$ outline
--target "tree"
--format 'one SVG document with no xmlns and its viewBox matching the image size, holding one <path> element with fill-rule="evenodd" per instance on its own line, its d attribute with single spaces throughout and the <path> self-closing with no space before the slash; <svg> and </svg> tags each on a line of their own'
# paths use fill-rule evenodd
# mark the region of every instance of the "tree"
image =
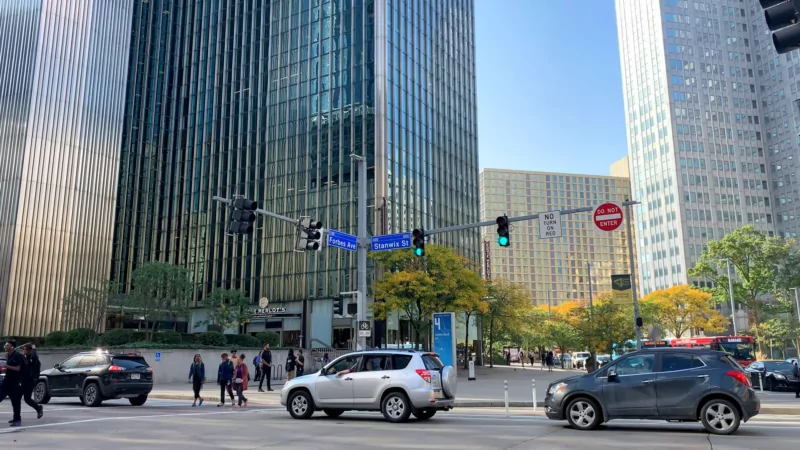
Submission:
<svg viewBox="0 0 800 450">
<path fill-rule="evenodd" d="M 412 250 L 374 253 L 372 257 L 387 270 L 383 279 L 373 283 L 373 294 L 376 300 L 372 306 L 373 315 L 379 319 L 386 319 L 391 312 L 403 312 L 410 322 L 415 334 L 415 340 L 430 347 L 429 336 L 432 314 L 436 312 L 475 313 L 485 312 L 487 306 L 484 297 L 486 291 L 482 281 L 468 260 L 446 247 L 431 245 L 426 249 L 426 256 L 422 258 L 415 256 Z"/>
<path fill-rule="evenodd" d="M 494 279 L 487 286 L 487 299 L 488 303 L 486 312 L 482 316 L 484 330 L 488 330 L 487 336 L 489 340 L 490 367 L 493 367 L 494 344 L 498 336 L 503 333 L 510 334 L 525 327 L 525 318 L 532 309 L 531 300 L 528 292 L 519 285 L 502 279 Z"/>
<path fill-rule="evenodd" d="M 751 225 L 747 225 L 728 234 L 718 241 L 710 241 L 697 263 L 688 273 L 691 277 L 704 278 L 713 282 L 713 287 L 709 290 L 717 301 L 721 302 L 728 299 L 728 279 L 725 258 L 730 260 L 738 280 L 733 280 L 735 301 L 747 307 L 757 340 L 761 337 L 757 325 L 761 321 L 767 307 L 762 298 L 771 293 L 776 286 L 781 268 L 792 255 L 793 240 L 779 237 L 767 237 Z"/>
<path fill-rule="evenodd" d="M 188 310 L 188 303 L 192 290 L 192 285 L 189 279 L 189 273 L 185 268 L 162 262 L 152 262 L 141 266 L 133 272 L 133 290 L 130 296 L 131 304 L 146 323 L 147 341 L 152 340 L 153 333 L 157 329 L 158 321 L 166 316 L 174 316 L 186 314 Z"/>
<path fill-rule="evenodd" d="M 223 330 L 235 327 L 240 331 L 242 326 L 249 322 L 252 316 L 252 310 L 250 309 L 251 301 L 241 291 L 233 289 L 231 290 L 215 289 L 209 296 L 203 299 L 202 303 L 208 314 L 207 319 L 198 323 L 219 327 Z"/>
<path fill-rule="evenodd" d="M 642 299 L 642 303 L 652 303 L 656 308 L 657 319 L 663 328 L 677 338 L 683 337 L 685 333 L 698 329 L 702 329 L 708 333 L 714 333 L 724 331 L 729 321 L 714 309 L 714 303 L 712 294 L 684 284 L 652 292 Z"/>
<path fill-rule="evenodd" d="M 119 302 L 123 297 L 119 295 L 119 284 L 107 280 L 100 283 L 98 287 L 87 286 L 73 290 L 62 300 L 61 323 L 64 330 L 79 328 L 89 328 L 99 333 L 104 331 L 109 309 L 113 306 L 120 306 Z"/>
<path fill-rule="evenodd" d="M 791 321 L 780 318 L 772 318 L 757 325 L 759 334 L 765 342 L 769 344 L 770 350 L 769 358 L 774 358 L 772 348 L 776 341 L 779 343 L 782 353 L 781 359 L 785 357 L 786 353 L 787 341 L 791 340 L 795 338 L 797 329 Z"/>
<path fill-rule="evenodd" d="M 581 308 L 573 310 L 569 321 L 579 334 L 577 341 L 592 353 L 600 352 L 609 353 L 613 352 L 614 345 L 635 338 L 635 324 L 632 306 L 614 304 L 611 293 L 605 292 L 597 295 L 592 310 L 588 308 Z"/>
<path fill-rule="evenodd" d="M 545 327 L 547 336 L 552 343 L 561 350 L 562 354 L 565 353 L 580 342 L 580 337 L 579 332 L 573 325 L 568 322 L 556 319 L 546 320 Z"/>
</svg>

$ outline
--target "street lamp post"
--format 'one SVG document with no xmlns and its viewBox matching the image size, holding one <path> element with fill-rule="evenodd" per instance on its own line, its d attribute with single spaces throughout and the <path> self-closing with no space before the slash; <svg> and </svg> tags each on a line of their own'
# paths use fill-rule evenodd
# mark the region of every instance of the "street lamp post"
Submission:
<svg viewBox="0 0 800 450">
<path fill-rule="evenodd" d="M 738 335 L 736 321 L 736 316 L 734 295 L 732 278 L 731 267 L 731 261 L 728 257 L 723 259 L 726 261 L 727 267 L 727 272 L 729 289 L 729 293 L 731 308 L 731 312 L 733 332 L 734 337 Z"/>
<path fill-rule="evenodd" d="M 799 324 L 800 322 L 800 297 L 798 297 L 798 289 L 800 289 L 800 288 L 792 288 L 793 291 L 794 289 L 796 307 L 798 318 Z"/>
</svg>

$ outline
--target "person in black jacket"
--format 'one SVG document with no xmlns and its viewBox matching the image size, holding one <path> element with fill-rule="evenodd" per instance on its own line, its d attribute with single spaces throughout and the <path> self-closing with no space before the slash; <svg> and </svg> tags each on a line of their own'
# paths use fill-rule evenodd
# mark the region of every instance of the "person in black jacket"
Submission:
<svg viewBox="0 0 800 450">
<path fill-rule="evenodd" d="M 33 390 L 38 380 L 41 369 L 41 364 L 33 346 L 30 342 L 23 347 L 23 352 L 25 363 L 24 371 L 22 375 L 21 385 L 23 390 L 23 394 L 25 403 L 32 408 L 37 411 L 37 418 L 43 417 L 43 407 L 35 402 L 32 397 Z"/>
<path fill-rule="evenodd" d="M 8 396 L 11 402 L 12 408 L 12 418 L 9 422 L 13 428 L 21 426 L 21 399 L 23 395 L 21 384 L 24 376 L 25 364 L 24 357 L 15 351 L 16 343 L 13 341 L 5 343 L 4 349 L 6 354 L 6 375 L 0 388 L 4 396 Z"/>
<path fill-rule="evenodd" d="M 271 387 L 271 377 L 272 357 L 269 344 L 265 344 L 264 349 L 261 353 L 261 378 L 259 382 L 258 392 L 264 392 L 263 387 L 263 383 L 265 379 L 267 383 L 267 391 L 274 391 Z"/>
<path fill-rule="evenodd" d="M 222 361 L 219 366 L 217 379 L 220 387 L 220 402 L 217 406 L 219 407 L 224 406 L 226 392 L 231 397 L 231 401 L 233 405 L 233 399 L 232 384 L 234 372 L 234 364 L 230 361 L 227 353 L 223 353 L 221 356 Z"/>
<path fill-rule="evenodd" d="M 794 359 L 793 364 L 793 368 L 794 386 L 795 394 L 796 398 L 800 398 L 800 367 L 798 367 L 798 361 Z"/>
</svg>

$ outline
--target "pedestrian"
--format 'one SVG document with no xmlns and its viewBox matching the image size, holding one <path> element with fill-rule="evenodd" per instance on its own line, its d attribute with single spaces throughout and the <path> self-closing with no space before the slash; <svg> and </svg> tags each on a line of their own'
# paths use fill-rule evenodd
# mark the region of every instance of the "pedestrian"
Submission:
<svg viewBox="0 0 800 450">
<path fill-rule="evenodd" d="M 253 364 L 255 372 L 255 377 L 254 382 L 258 382 L 260 380 L 261 376 L 261 357 L 259 352 L 254 358 L 253 360 Z"/>
<path fill-rule="evenodd" d="M 794 383 L 795 397 L 800 399 L 800 367 L 798 367 L 798 360 L 795 359 L 793 362 L 793 369 Z"/>
<path fill-rule="evenodd" d="M 302 349 L 298 349 L 298 354 L 296 360 L 296 367 L 295 376 L 298 377 L 303 376 L 304 372 L 304 364 L 305 360 L 303 355 L 303 351 Z"/>
<path fill-rule="evenodd" d="M 238 364 L 239 360 L 237 354 L 237 350 L 234 349 L 230 351 L 230 355 L 229 359 L 232 363 L 234 368 L 235 369 Z"/>
<path fill-rule="evenodd" d="M 247 407 L 247 399 L 242 393 L 248 389 L 249 373 L 245 360 L 245 355 L 241 354 L 239 357 L 239 361 L 235 370 L 234 385 L 236 393 L 238 397 L 238 403 L 235 408 Z"/>
<path fill-rule="evenodd" d="M 11 402 L 13 415 L 9 422 L 12 427 L 17 427 L 21 426 L 21 402 L 23 394 L 21 383 L 25 362 L 24 357 L 15 351 L 16 344 L 13 340 L 5 343 L 4 348 L 6 355 L 6 374 L 2 386 L 3 396 L 8 396 Z"/>
<path fill-rule="evenodd" d="M 261 371 L 261 379 L 259 383 L 259 392 L 265 392 L 262 388 L 264 380 L 266 379 L 267 385 L 267 391 L 274 391 L 271 387 L 271 377 L 272 357 L 269 344 L 265 344 L 263 350 L 260 355 Z"/>
<path fill-rule="evenodd" d="M 287 376 L 287 381 L 294 379 L 294 372 L 295 368 L 296 358 L 292 349 L 289 348 L 287 358 L 285 364 L 285 369 Z"/>
<path fill-rule="evenodd" d="M 204 364 L 202 361 L 200 354 L 196 354 L 190 367 L 189 378 L 192 382 L 193 386 L 194 399 L 192 407 L 195 407 L 199 399 L 199 406 L 202 406 L 204 399 L 199 395 L 206 378 Z"/>
<path fill-rule="evenodd" d="M 505 354 L 506 365 L 511 365 L 511 356 L 510 351 L 506 351 Z"/>
<path fill-rule="evenodd" d="M 546 356 L 546 364 L 548 367 L 548 371 L 551 372 L 553 367 L 554 361 L 554 356 L 552 351 L 548 351 L 547 355 Z"/>
<path fill-rule="evenodd" d="M 21 386 L 23 391 L 23 395 L 25 403 L 36 411 L 39 419 L 43 416 L 43 407 L 37 404 L 32 397 L 33 389 L 38 381 L 41 370 L 41 364 L 33 344 L 29 343 L 23 346 L 23 357 L 25 361 L 25 366 L 22 375 Z"/>
<path fill-rule="evenodd" d="M 234 398 L 232 388 L 232 381 L 234 373 L 234 367 L 232 362 L 230 361 L 227 353 L 222 353 L 221 357 L 222 361 L 219 366 L 217 379 L 220 387 L 220 403 L 216 406 L 220 407 L 224 406 L 226 390 L 233 404 Z"/>
<path fill-rule="evenodd" d="M 543 349 L 540 353 L 541 368 L 542 367 L 543 369 L 546 363 L 546 353 Z"/>
<path fill-rule="evenodd" d="M 528 354 L 528 358 L 530 362 L 531 367 L 533 367 L 535 360 L 535 356 L 533 351 L 531 350 L 529 350 Z"/>
<path fill-rule="evenodd" d="M 329 356 L 327 352 L 323 354 L 322 361 L 322 365 L 324 366 L 328 364 L 330 360 L 329 361 Z"/>
</svg>

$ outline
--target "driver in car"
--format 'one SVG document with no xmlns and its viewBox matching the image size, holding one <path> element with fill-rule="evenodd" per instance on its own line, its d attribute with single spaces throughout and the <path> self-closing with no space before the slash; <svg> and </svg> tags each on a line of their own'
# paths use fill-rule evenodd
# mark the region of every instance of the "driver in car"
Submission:
<svg viewBox="0 0 800 450">
<path fill-rule="evenodd" d="M 352 373 L 357 371 L 357 365 L 359 360 L 357 358 L 354 362 L 353 360 L 351 367 L 348 368 L 340 371 L 336 373 L 336 377 L 347 374 Z"/>
</svg>

